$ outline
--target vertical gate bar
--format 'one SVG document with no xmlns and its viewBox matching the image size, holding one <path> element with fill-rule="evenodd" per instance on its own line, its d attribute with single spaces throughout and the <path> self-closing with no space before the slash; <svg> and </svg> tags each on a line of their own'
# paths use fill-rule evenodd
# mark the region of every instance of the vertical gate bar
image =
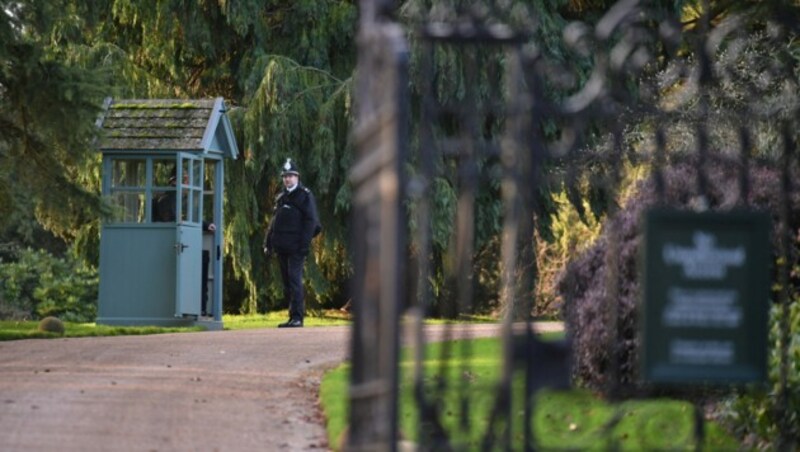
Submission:
<svg viewBox="0 0 800 452">
<path fill-rule="evenodd" d="M 743 125 L 739 127 L 740 157 L 739 161 L 740 165 L 740 176 L 739 180 L 740 190 L 740 202 L 743 207 L 749 207 L 750 185 L 750 166 L 751 144 L 752 142 L 748 128 Z"/>
<path fill-rule="evenodd" d="M 516 68 L 511 75 L 520 79 L 519 83 L 523 88 L 509 95 L 514 99 L 518 99 L 519 103 L 514 109 L 520 111 L 513 116 L 518 119 L 517 140 L 521 145 L 521 151 L 526 157 L 523 179 L 529 182 L 523 185 L 523 219 L 527 224 L 521 237 L 531 241 L 528 247 L 529 254 L 523 254 L 520 260 L 529 262 L 530 268 L 527 281 L 523 283 L 523 294 L 531 302 L 525 303 L 525 343 L 530 344 L 539 340 L 534 334 L 532 322 L 533 309 L 537 302 L 536 298 L 539 272 L 536 256 L 537 242 L 535 214 L 539 211 L 537 193 L 544 180 L 542 169 L 548 155 L 547 147 L 541 129 L 547 117 L 547 101 L 545 97 L 542 81 L 535 70 L 525 70 L 528 62 L 535 63 L 535 57 L 526 54 L 521 46 L 514 46 L 509 53 L 509 58 L 514 61 Z M 534 429 L 535 393 L 538 388 L 533 385 L 535 379 L 533 373 L 541 370 L 531 356 L 525 356 L 525 395 L 523 439 L 525 451 L 537 450 L 537 436 Z"/>
<path fill-rule="evenodd" d="M 656 150 L 655 148 L 654 162 L 652 170 L 655 186 L 656 197 L 658 205 L 664 205 L 666 202 L 666 194 L 664 176 L 663 172 L 666 164 L 666 154 L 667 140 L 662 126 L 658 126 L 655 132 Z"/>
<path fill-rule="evenodd" d="M 607 208 L 608 213 L 607 217 L 609 236 L 605 259 L 606 271 L 606 278 L 605 285 L 606 289 L 605 300 L 607 311 L 609 330 L 609 368 L 608 393 L 611 400 L 618 400 L 621 386 L 620 375 L 620 356 L 621 348 L 619 334 L 619 304 L 620 284 L 618 271 L 620 267 L 619 262 L 620 240 L 622 224 L 618 216 L 617 197 L 622 151 L 622 136 L 618 126 L 614 126 L 613 141 L 614 150 L 612 160 L 612 174 L 607 183 L 609 192 Z"/>
<path fill-rule="evenodd" d="M 698 162 L 697 167 L 697 180 L 699 196 L 698 203 L 695 208 L 701 211 L 707 209 L 709 200 L 707 166 L 709 140 L 707 127 L 709 111 L 709 105 L 708 96 L 713 77 L 712 61 L 707 48 L 703 43 L 707 42 L 710 28 L 710 0 L 702 0 L 703 11 L 700 20 L 700 28 L 703 39 L 698 40 L 698 44 L 695 48 L 698 58 L 700 72 L 698 84 L 698 112 L 696 129 Z"/>
<path fill-rule="evenodd" d="M 501 182 L 501 192 L 503 208 L 503 223 L 500 266 L 501 279 L 500 286 L 500 304 L 502 308 L 501 340 L 502 344 L 502 365 L 500 377 L 497 386 L 497 396 L 491 409 L 489 415 L 487 432 L 483 439 L 481 450 L 485 451 L 496 450 L 510 450 L 511 381 L 513 370 L 513 327 L 514 280 L 516 253 L 516 240 L 518 225 L 519 198 L 517 194 L 517 183 L 515 159 L 516 155 L 513 137 L 507 136 L 500 148 L 500 158 L 502 171 Z M 506 82 L 506 88 L 509 94 L 509 102 L 513 102 L 515 90 L 513 73 L 507 66 L 508 75 Z M 497 429 L 501 428 L 505 420 L 505 430 L 501 432 L 500 444 L 496 444 L 498 434 Z M 506 135 L 510 134 L 507 127 Z M 509 65 L 514 64 L 509 60 Z"/>
<path fill-rule="evenodd" d="M 393 284 L 386 287 L 383 295 L 386 308 L 389 312 L 383 333 L 392 336 L 388 345 L 390 349 L 385 366 L 391 382 L 392 391 L 390 406 L 391 435 L 392 447 L 396 449 L 399 438 L 398 405 L 400 329 L 400 319 L 402 304 L 406 298 L 404 293 L 406 277 L 407 235 L 408 219 L 405 213 L 405 196 L 407 192 L 407 175 L 404 167 L 408 159 L 408 138 L 410 129 L 409 100 L 409 51 L 403 30 L 398 27 L 392 41 L 395 58 L 396 83 L 391 91 L 396 103 L 396 129 L 390 140 L 396 143 L 397 154 L 393 163 L 388 170 L 396 175 L 393 186 L 386 188 L 392 198 L 386 206 L 386 215 L 394 217 L 394 230 L 385 229 L 384 246 L 391 252 L 387 254 L 384 264 L 394 273 Z"/>
<path fill-rule="evenodd" d="M 509 77 L 514 79 L 515 91 L 508 93 L 515 104 L 509 119 L 510 135 L 517 146 L 519 174 L 518 195 L 520 199 L 519 218 L 517 268 L 517 284 L 515 314 L 515 320 L 524 322 L 525 328 L 523 337 L 515 336 L 525 344 L 522 354 L 512 352 L 513 360 L 527 363 L 522 368 L 524 383 L 522 403 L 523 407 L 523 423 L 522 428 L 523 450 L 528 451 L 535 447 L 535 436 L 532 428 L 534 387 L 532 373 L 535 366 L 529 353 L 534 339 L 531 318 L 536 290 L 537 267 L 535 248 L 534 219 L 533 215 L 535 194 L 539 184 L 533 132 L 536 128 L 532 122 L 532 86 L 525 86 L 526 81 L 523 69 L 522 55 L 519 47 L 514 47 L 507 52 L 510 60 Z M 512 348 L 519 349 L 518 344 L 512 344 Z"/>
<path fill-rule="evenodd" d="M 703 450 L 703 446 L 705 435 L 705 421 L 703 408 L 699 402 L 695 402 L 693 405 L 693 432 L 695 439 L 695 451 L 700 452 Z"/>
<path fill-rule="evenodd" d="M 476 55 L 475 46 L 464 48 L 464 66 L 466 90 L 461 110 L 464 114 L 461 127 L 461 141 L 463 145 L 459 160 L 459 193 L 457 215 L 456 252 L 458 291 L 457 309 L 459 318 L 472 306 L 473 290 L 473 266 L 475 218 L 475 204 L 478 173 L 475 144 L 478 127 L 477 114 L 481 101 L 475 89 L 476 84 L 475 77 L 477 70 L 475 63 Z M 469 432 L 469 414 L 468 381 L 464 376 L 469 371 L 471 350 L 469 338 L 465 332 L 459 347 L 461 362 L 457 390 L 459 394 L 460 429 L 463 434 Z"/>
<path fill-rule="evenodd" d="M 408 130 L 407 91 L 408 52 L 402 28 L 366 14 L 362 18 L 358 35 L 359 55 L 357 120 L 354 132 L 356 159 L 349 176 L 354 189 L 353 202 L 353 296 L 354 316 L 350 394 L 350 423 L 347 450 L 397 450 L 397 405 L 399 330 L 399 308 L 403 300 L 406 224 L 402 202 L 406 191 L 404 171 Z M 364 12 L 375 11 L 366 0 L 362 4 Z"/>
<path fill-rule="evenodd" d="M 498 391 L 496 415 L 506 424 L 499 447 L 507 450 L 511 447 L 512 411 L 512 382 L 514 367 L 514 345 L 513 326 L 518 298 L 517 287 L 517 251 L 522 207 L 520 161 L 519 134 L 524 132 L 519 130 L 519 124 L 511 121 L 505 132 L 506 137 L 501 148 L 502 177 L 501 186 L 504 214 L 501 248 L 501 304 L 504 308 L 501 333 L 503 350 L 503 361 L 501 377 Z M 522 77 L 519 59 L 511 57 L 507 63 L 507 88 L 512 115 L 519 115 L 520 105 L 518 104 Z"/>
<path fill-rule="evenodd" d="M 424 331 L 424 319 L 431 305 L 432 299 L 430 277 L 431 272 L 430 259 L 432 250 L 431 237 L 431 200 L 434 192 L 435 164 L 438 158 L 438 153 L 432 130 L 433 125 L 438 117 L 433 70 L 434 47 L 431 41 L 423 41 L 422 46 L 422 106 L 420 118 L 420 141 L 419 162 L 421 170 L 418 180 L 420 193 L 417 218 L 419 243 L 418 288 L 419 310 L 415 324 L 416 345 L 414 371 L 414 391 L 419 411 L 418 428 L 420 444 L 427 444 L 434 449 L 438 447 L 445 448 L 447 441 L 443 429 L 439 428 L 433 401 L 426 395 L 424 366 L 426 338 Z"/>
<path fill-rule="evenodd" d="M 427 427 L 431 436 L 433 445 L 430 450 L 449 450 L 453 447 L 451 433 L 444 425 L 444 421 L 448 394 L 451 389 L 449 380 L 446 376 L 450 371 L 449 366 L 452 359 L 454 345 L 453 343 L 454 335 L 452 323 L 444 323 L 440 338 L 441 344 L 437 359 L 438 367 L 433 372 L 435 376 L 431 385 L 431 396 L 428 402 L 429 415 Z M 453 232 L 449 248 L 445 250 L 443 258 L 443 283 L 450 291 L 456 285 L 454 248 L 457 242 L 457 232 Z M 436 106 L 436 114 L 440 113 L 444 116 L 454 116 L 459 120 L 457 105 L 443 104 L 438 94 L 440 86 L 433 86 L 432 100 Z M 457 316 L 457 300 L 445 299 L 445 305 L 440 298 L 439 306 L 445 318 Z M 441 168 L 434 169 L 435 177 L 445 178 L 448 157 L 452 158 L 453 150 L 445 147 L 441 151 Z M 440 50 L 443 54 L 456 51 L 446 45 Z M 456 152 L 456 177 L 458 177 L 458 156 Z M 434 71 L 437 55 L 434 50 L 433 55 Z M 458 212 L 456 211 L 453 222 L 458 221 Z M 436 116 L 436 125 L 443 118 Z M 436 74 L 433 80 L 440 82 Z M 458 179 L 453 183 L 458 188 Z"/>
<path fill-rule="evenodd" d="M 781 192 L 779 225 L 780 241 L 779 255 L 783 264 L 780 269 L 778 275 L 780 287 L 779 304 L 781 314 L 779 324 L 779 373 L 777 411 L 781 426 L 779 430 L 776 450 L 781 451 L 788 450 L 791 440 L 787 435 L 790 430 L 789 399 L 789 349 L 791 341 L 790 323 L 790 307 L 791 299 L 789 290 L 791 267 L 797 256 L 793 256 L 791 251 L 794 232 L 790 229 L 791 198 L 794 190 L 791 178 L 791 163 L 796 156 L 796 143 L 793 137 L 792 124 L 785 120 L 782 125 L 783 145 L 781 155 Z"/>
</svg>

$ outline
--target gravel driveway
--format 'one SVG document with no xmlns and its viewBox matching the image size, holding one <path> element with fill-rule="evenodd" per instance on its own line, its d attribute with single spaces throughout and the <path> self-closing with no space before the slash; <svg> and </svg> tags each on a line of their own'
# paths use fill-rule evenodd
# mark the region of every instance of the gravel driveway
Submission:
<svg viewBox="0 0 800 452">
<path fill-rule="evenodd" d="M 89 338 L 40 339 L 0 342 L 0 452 L 26 451 L 234 451 L 327 450 L 327 436 L 316 398 L 321 374 L 348 358 L 350 327 L 316 327 L 299 329 L 269 329 Z M 480 336 L 496 334 L 496 325 L 485 325 L 471 333 Z"/>
</svg>

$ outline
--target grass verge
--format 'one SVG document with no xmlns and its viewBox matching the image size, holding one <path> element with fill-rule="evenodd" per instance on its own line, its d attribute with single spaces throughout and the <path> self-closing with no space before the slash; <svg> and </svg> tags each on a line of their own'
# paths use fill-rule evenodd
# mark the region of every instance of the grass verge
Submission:
<svg viewBox="0 0 800 452">
<path fill-rule="evenodd" d="M 136 327 L 132 326 L 117 326 L 97 325 L 93 323 L 82 323 L 64 322 L 65 330 L 63 335 L 38 330 L 39 321 L 0 321 L 0 341 L 9 340 L 44 338 L 102 336 L 139 335 L 179 332 L 204 331 L 204 327 L 170 327 L 172 328 L 147 326 Z"/>
<path fill-rule="evenodd" d="M 615 404 L 604 401 L 588 391 L 576 389 L 565 391 L 541 390 L 534 396 L 533 434 L 540 450 L 696 450 L 693 430 L 694 412 L 690 402 L 670 399 L 633 400 Z M 498 338 L 451 342 L 448 360 L 439 359 L 447 345 L 436 343 L 428 344 L 425 351 L 424 378 L 425 394 L 440 401 L 439 418 L 456 450 L 479 450 L 483 439 L 489 430 L 490 413 L 496 400 L 497 388 L 501 370 L 501 343 Z M 340 451 L 348 416 L 347 398 L 350 366 L 346 363 L 324 375 L 319 389 L 331 448 Z M 419 412 L 413 395 L 412 360 L 408 350 L 403 350 L 400 366 L 400 388 L 399 417 L 401 437 L 416 442 L 419 437 Z M 512 429 L 510 450 L 523 450 L 523 406 L 522 375 L 515 375 L 512 390 Z M 738 442 L 718 425 L 707 422 L 703 450 L 738 450 Z M 470 352 L 467 358 L 461 358 L 457 350 L 459 346 L 468 346 Z M 442 386 L 448 390 L 437 393 Z M 494 426 L 496 435 L 502 433 Z"/>
<path fill-rule="evenodd" d="M 287 321 L 287 312 L 284 310 L 264 314 L 244 315 L 223 315 L 223 325 L 225 330 L 235 330 L 265 328 L 274 328 L 280 323 Z M 304 319 L 304 327 L 330 326 L 347 325 L 351 324 L 350 314 L 339 310 L 326 310 L 309 313 Z"/>
<path fill-rule="evenodd" d="M 54 333 L 39 331 L 39 321 L 7 321 L 0 321 L 0 341 L 40 338 L 44 339 L 66 337 L 137 335 L 205 331 L 203 326 L 182 327 L 130 326 L 116 326 L 100 325 L 93 323 L 85 323 L 63 322 L 65 327 L 65 333 L 61 335 Z M 286 320 L 286 311 L 276 312 L 266 314 L 246 315 L 223 315 L 223 325 L 225 330 L 233 330 L 267 328 L 273 328 Z M 349 314 L 336 310 L 317 312 L 306 317 L 303 324 L 308 327 L 345 325 L 350 324 Z"/>
</svg>

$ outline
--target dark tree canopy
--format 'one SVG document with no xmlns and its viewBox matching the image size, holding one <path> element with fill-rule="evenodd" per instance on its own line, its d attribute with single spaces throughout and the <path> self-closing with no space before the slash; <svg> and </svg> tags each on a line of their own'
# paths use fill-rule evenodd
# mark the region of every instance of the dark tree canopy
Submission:
<svg viewBox="0 0 800 452">
<path fill-rule="evenodd" d="M 94 132 L 94 125 L 102 98 L 109 89 L 107 74 L 102 68 L 88 68 L 68 62 L 48 42 L 63 17 L 64 3 L 49 1 L 11 2 L 2 1 L 0 5 L 0 59 L 3 63 L 0 69 L 0 230 L 22 241 L 32 242 L 35 237 L 41 237 L 41 226 L 68 240 L 75 238 L 77 225 L 96 219 L 101 210 L 99 200 L 93 192 L 92 185 L 97 183 L 97 174 L 93 169 L 93 155 L 86 151 Z"/>
<path fill-rule="evenodd" d="M 115 0 L 104 2 L 73 0 L 0 0 L 0 57 L 4 63 L 0 71 L 0 241 L 28 239 L 47 231 L 57 234 L 90 262 L 97 259 L 99 220 L 104 208 L 98 197 L 100 176 L 98 157 L 92 146 L 93 124 L 103 97 L 224 97 L 233 108 L 230 112 L 242 158 L 227 165 L 225 212 L 226 295 L 226 310 L 250 312 L 278 307 L 279 282 L 263 260 L 259 247 L 278 182 L 279 165 L 290 156 L 303 168 L 303 182 L 316 193 L 326 231 L 317 242 L 309 270 L 311 298 L 323 304 L 343 304 L 349 269 L 346 246 L 351 197 L 346 175 L 354 157 L 349 137 L 353 107 L 352 80 L 356 62 L 357 2 L 353 0 L 255 0 L 186 2 L 182 0 Z M 595 21 L 615 2 L 595 0 L 548 1 L 522 0 L 494 7 L 508 7 L 503 19 L 518 27 L 535 26 L 533 40 L 550 60 L 574 68 L 578 86 L 588 77 L 592 59 L 580 59 L 564 47 L 562 32 L 571 20 Z M 414 31 L 421 21 L 452 11 L 463 11 L 469 2 L 412 0 L 396 3 L 395 17 L 407 27 L 412 45 L 412 104 L 419 102 L 419 64 Z M 477 255 L 486 257 L 482 266 L 490 266 L 498 242 L 500 209 L 497 184 L 482 184 L 476 207 Z M 440 267 L 447 258 L 457 181 L 444 175 L 435 181 L 436 203 L 434 223 L 435 260 Z M 452 48 L 440 51 L 435 62 L 438 94 L 444 100 L 463 100 L 466 79 L 460 55 Z M 503 56 L 486 52 L 477 81 L 480 102 L 487 102 L 497 95 L 496 81 L 503 66 Z M 549 223 L 559 206 L 548 195 L 573 186 L 558 177 L 540 194 L 539 231 L 548 239 Z M 651 9 L 682 13 L 688 30 L 702 0 L 648 2 Z M 710 1 L 715 17 L 722 17 L 750 2 Z M 605 201 L 602 193 L 571 191 L 570 199 L 578 206 L 583 198 Z M 492 136 L 502 131 L 502 120 L 496 119 L 484 125 L 485 134 Z M 562 168 L 557 161 L 546 168 L 557 176 Z M 691 42 L 686 41 L 680 51 L 691 56 Z M 557 127 L 547 123 L 544 132 L 555 136 Z M 481 169 L 490 173 L 493 162 L 489 159 Z M 481 289 L 491 299 L 492 283 Z M 417 145 L 412 124 L 412 149 Z"/>
</svg>

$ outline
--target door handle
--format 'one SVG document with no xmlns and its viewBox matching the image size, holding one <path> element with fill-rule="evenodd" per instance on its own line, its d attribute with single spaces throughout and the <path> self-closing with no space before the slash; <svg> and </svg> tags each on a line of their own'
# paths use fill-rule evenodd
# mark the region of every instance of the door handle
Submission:
<svg viewBox="0 0 800 452">
<path fill-rule="evenodd" d="M 189 247 L 189 246 L 183 243 L 178 243 L 174 245 L 174 249 L 175 248 L 177 253 L 182 253 L 183 251 L 184 250 Z"/>
</svg>

